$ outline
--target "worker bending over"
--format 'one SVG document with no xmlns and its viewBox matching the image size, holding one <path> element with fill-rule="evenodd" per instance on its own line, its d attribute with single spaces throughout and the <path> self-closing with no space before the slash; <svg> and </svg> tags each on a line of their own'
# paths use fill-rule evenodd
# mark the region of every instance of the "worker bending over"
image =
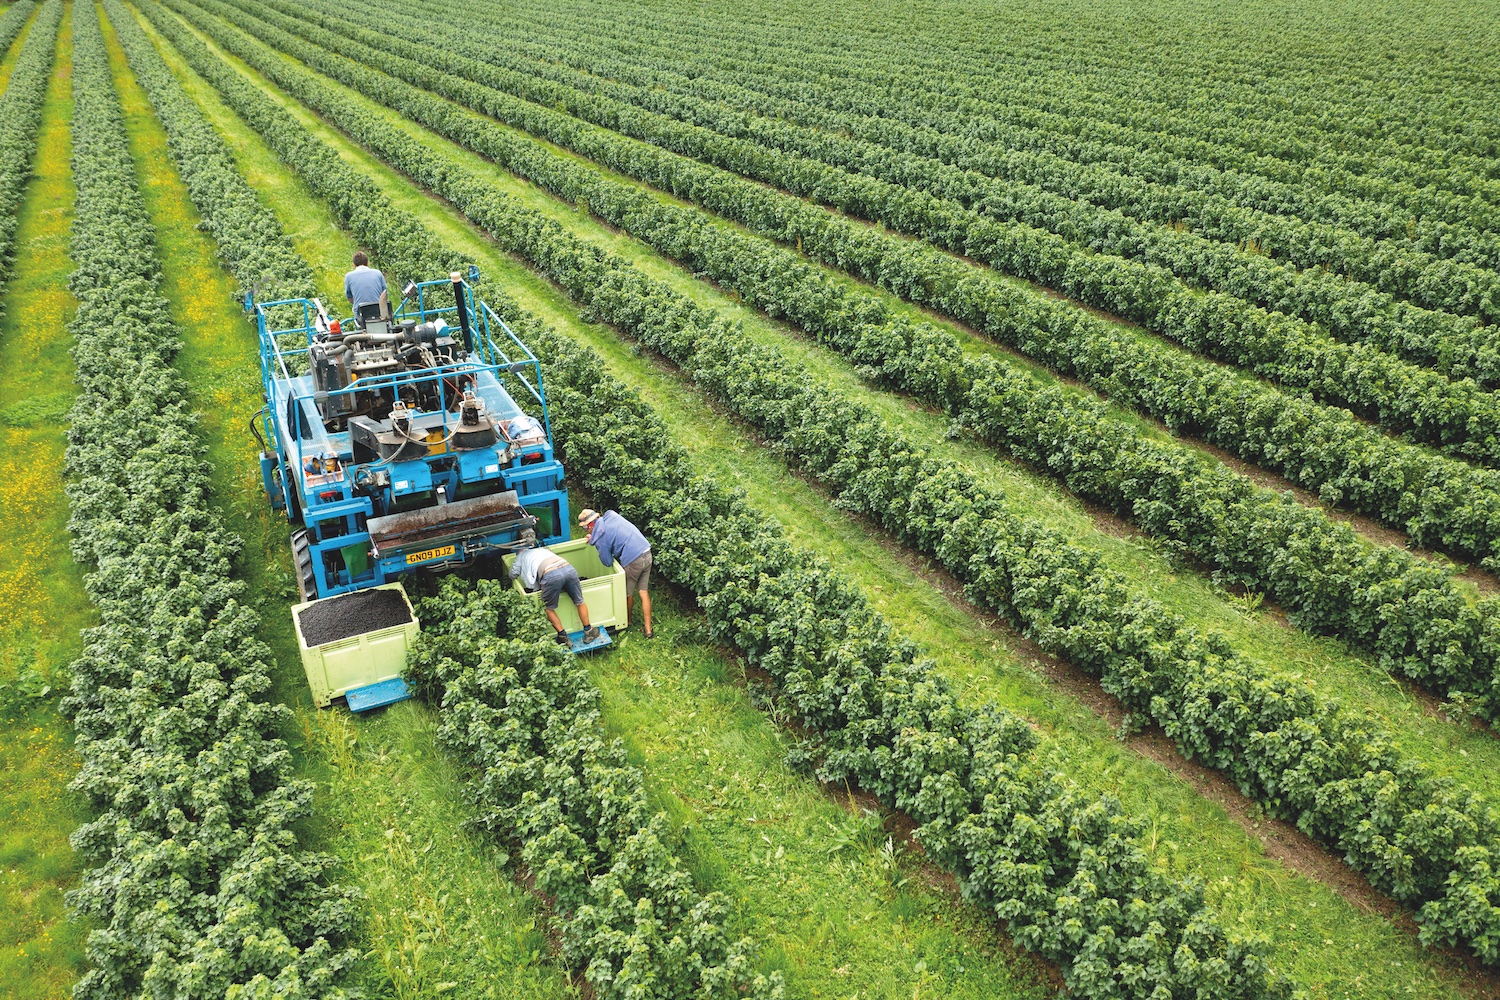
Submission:
<svg viewBox="0 0 1500 1000">
<path fill-rule="evenodd" d="M 651 545 L 635 525 L 616 511 L 610 510 L 601 515 L 590 509 L 586 509 L 579 515 L 579 525 L 587 531 L 587 541 L 597 550 L 601 562 L 607 570 L 617 561 L 624 569 L 626 580 L 626 609 L 625 622 L 617 627 L 616 632 L 628 628 L 635 595 L 639 595 L 642 609 L 643 633 L 646 638 L 653 638 L 652 616 L 649 589 L 652 560 Z"/>
<path fill-rule="evenodd" d="M 355 318 L 359 319 L 360 305 L 375 304 L 381 306 L 381 316 L 389 316 L 388 290 L 385 278 L 382 272 L 368 266 L 368 257 L 362 250 L 354 253 L 352 260 L 354 269 L 346 273 L 344 287 L 346 298 L 349 302 Z"/>
<path fill-rule="evenodd" d="M 510 570 L 511 579 L 519 579 L 528 591 L 540 590 L 547 618 L 556 630 L 556 641 L 563 645 L 571 645 L 557 612 L 560 594 L 565 590 L 575 605 L 580 621 L 585 627 L 583 638 L 586 643 L 592 643 L 600 637 L 600 628 L 591 625 L 588 610 L 583 598 L 580 578 L 575 567 L 542 545 L 518 551 Z"/>
</svg>

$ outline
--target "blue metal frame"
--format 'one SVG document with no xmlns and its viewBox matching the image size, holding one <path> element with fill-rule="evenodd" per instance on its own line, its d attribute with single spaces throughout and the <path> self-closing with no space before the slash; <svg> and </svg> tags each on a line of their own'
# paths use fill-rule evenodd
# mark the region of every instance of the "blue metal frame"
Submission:
<svg viewBox="0 0 1500 1000">
<path fill-rule="evenodd" d="M 539 409 L 546 440 L 505 461 L 504 446 L 454 452 L 446 447 L 410 461 L 355 463 L 350 432 L 328 432 L 316 404 L 319 399 L 311 375 L 294 375 L 295 358 L 305 358 L 326 314 L 318 299 L 294 299 L 244 303 L 256 316 L 266 408 L 261 418 L 270 455 L 261 453 L 261 473 L 269 503 L 306 525 L 319 598 L 380 585 L 416 568 L 441 568 L 513 546 L 520 532 L 515 526 L 455 539 L 453 554 L 421 559 L 418 551 L 371 552 L 366 520 L 392 512 L 436 505 L 439 485 L 451 501 L 513 490 L 525 508 L 554 510 L 553 532 L 537 538 L 543 545 L 568 540 L 569 514 L 562 464 L 556 460 L 540 362 L 509 326 L 473 292 L 479 270 L 471 266 L 467 280 L 461 280 L 475 349 L 455 365 L 362 378 L 327 397 L 435 381 L 439 397 L 446 405 L 445 382 L 459 377 L 470 380 L 492 418 L 504 422 L 525 413 L 506 388 L 507 384 L 530 396 Z M 428 322 L 442 317 L 460 335 L 451 278 L 417 283 L 414 302 L 407 296 L 394 313 L 396 321 Z M 351 573 L 340 550 L 363 545 L 369 565 L 363 573 Z M 390 473 L 390 488 L 372 487 L 362 477 L 378 467 Z M 445 437 L 460 417 L 445 408 L 416 416 L 440 416 Z M 272 316 L 300 310 L 301 324 L 276 328 Z M 337 458 L 337 472 L 325 474 L 314 462 Z M 298 516 L 288 507 L 288 484 L 294 484 Z M 437 285 L 447 292 L 448 305 L 435 304 Z"/>
</svg>

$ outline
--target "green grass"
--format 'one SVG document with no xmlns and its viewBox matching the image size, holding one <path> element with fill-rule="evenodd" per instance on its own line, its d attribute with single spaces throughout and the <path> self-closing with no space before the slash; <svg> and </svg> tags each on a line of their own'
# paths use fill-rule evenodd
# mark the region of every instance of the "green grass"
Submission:
<svg viewBox="0 0 1500 1000">
<path fill-rule="evenodd" d="M 650 641 L 626 632 L 618 655 L 590 658 L 591 674 L 604 693 L 604 712 L 611 731 L 624 739 L 633 759 L 643 765 L 654 798 L 685 831 L 689 854 L 701 880 L 743 902 L 746 931 L 764 946 L 766 966 L 786 972 L 792 995 L 816 997 L 984 997 L 1052 995 L 1040 964 L 1008 954 L 992 921 L 959 900 L 955 885 L 909 850 L 901 835 L 884 825 L 874 806 L 789 773 L 783 762 L 790 742 L 745 695 L 739 670 L 697 637 L 694 612 L 661 594 L 656 602 L 658 635 Z"/>
<path fill-rule="evenodd" d="M 694 873 L 709 888 L 724 888 L 741 901 L 742 930 L 768 945 L 764 962 L 787 973 L 797 996 L 1029 996 L 1042 975 L 1033 964 L 997 950 L 995 933 L 973 908 L 955 904 L 946 885 L 933 883 L 895 848 L 882 855 L 885 839 L 782 764 L 783 738 L 724 680 L 730 667 L 713 651 L 682 636 L 683 616 L 669 600 L 663 603 L 663 636 L 652 643 L 625 638 L 619 657 L 595 658 L 596 677 L 605 688 L 608 720 L 650 776 L 654 800 L 687 828 Z M 307 768 L 330 785 L 316 820 L 384 835 L 392 812 L 413 817 L 392 838 L 401 849 L 359 880 L 372 899 L 408 895 L 405 882 L 424 877 L 432 844 L 460 839 L 446 849 L 455 865 L 466 849 L 476 854 L 468 862 L 499 872 L 503 857 L 456 826 L 467 815 L 453 769 L 434 751 L 432 712 L 407 703 L 369 721 L 309 709 L 300 672 L 283 670 L 288 682 L 280 694 L 297 705 Z M 236 160 L 295 236 L 300 250 L 331 242 L 338 252 L 309 253 L 322 289 L 338 289 L 349 245 L 321 205 L 201 83 L 178 67 L 181 78 L 223 135 Z M 376 907 L 369 923 L 370 945 L 393 975 L 406 966 L 433 924 L 490 927 L 480 938 L 505 961 L 539 957 L 535 913 L 501 922 L 454 889 L 439 906 L 429 898 L 424 920 Z M 266 522 L 257 492 L 228 482 L 249 522 Z M 368 866 L 381 842 L 368 837 L 360 850 L 339 850 L 353 865 Z M 827 854 L 831 826 L 852 831 L 844 848 Z M 215 368 L 195 369 L 185 350 L 183 367 L 195 384 Z M 269 524 L 261 536 L 279 546 L 285 530 Z M 264 562 L 281 565 L 281 547 L 262 552 Z M 272 592 L 263 605 L 273 615 L 283 595 Z M 133 118 L 132 127 L 141 143 L 151 131 Z M 172 226 L 163 226 L 163 243 L 172 239 Z M 449 969 L 442 982 L 459 978 Z"/>
<path fill-rule="evenodd" d="M 1500 802 L 1500 743 L 1488 731 L 1453 722 L 1430 711 L 1427 702 L 1345 643 L 1302 633 L 1268 610 L 1258 610 L 1212 583 L 1206 576 L 1175 564 L 1151 538 L 1101 522 L 1056 483 L 975 443 L 948 439 L 949 418 L 920 407 L 907 397 L 879 390 L 862 381 L 853 368 L 838 355 L 808 342 L 793 328 L 770 319 L 662 257 L 643 242 L 613 229 L 523 180 L 325 77 L 323 81 L 403 131 L 455 158 L 496 187 L 699 303 L 741 320 L 749 337 L 784 351 L 802 369 L 834 381 L 846 394 L 863 398 L 885 418 L 938 456 L 963 463 L 983 482 L 1020 500 L 1043 522 L 1102 555 L 1108 566 L 1124 574 L 1132 585 L 1200 627 L 1222 631 L 1240 652 L 1265 664 L 1307 675 L 1324 694 L 1380 717 L 1406 752 Z M 914 309 L 895 296 L 866 285 L 858 285 L 897 312 Z M 964 340 L 970 350 L 997 351 L 953 325 L 934 320 Z M 652 190 L 619 174 L 602 169 L 605 175 L 643 190 Z M 825 273 L 848 286 L 860 284 L 825 267 Z M 562 149 L 545 144 L 560 154 L 587 163 Z M 654 191 L 662 201 L 685 204 Z"/>
<path fill-rule="evenodd" d="M 1343 900 L 1331 888 L 1298 876 L 1264 856 L 1261 846 L 1193 788 L 1123 743 L 1089 710 L 1042 679 L 1024 648 L 941 595 L 910 563 L 793 476 L 779 460 L 758 447 L 669 372 L 644 357 L 605 328 L 582 322 L 563 294 L 499 251 L 446 205 L 415 188 L 230 59 L 374 179 L 398 206 L 417 212 L 445 241 L 471 255 L 487 273 L 506 281 L 523 306 L 571 336 L 604 352 L 616 374 L 640 388 L 701 466 L 746 489 L 758 507 L 779 517 L 799 541 L 828 555 L 856 578 L 903 632 L 923 643 L 969 701 L 988 700 L 1025 712 L 1048 735 L 1050 752 L 1087 786 L 1116 794 L 1148 824 L 1157 856 L 1181 870 L 1197 872 L 1208 881 L 1211 896 L 1231 924 L 1272 938 L 1278 964 L 1319 997 L 1447 997 L 1468 980 L 1454 962 L 1418 948 L 1405 932 Z M 603 680 L 612 702 L 619 695 Z M 629 240 L 609 234 L 618 246 Z"/>
<path fill-rule="evenodd" d="M 61 996 L 84 970 L 85 924 L 67 919 L 63 894 L 79 882 L 79 865 L 67 838 L 89 816 L 83 803 L 66 788 L 79 769 L 70 726 L 57 710 L 57 688 L 65 684 L 65 667 L 82 649 L 79 630 L 93 623 L 93 612 L 67 544 L 67 506 L 62 477 L 66 413 L 76 392 L 66 327 L 74 305 L 65 283 L 73 267 L 66 253 L 75 194 L 69 166 L 71 105 L 70 41 L 65 21 L 55 71 L 46 94 L 35 171 L 19 213 L 15 271 L 5 291 L 0 340 L 0 506 L 5 512 L 6 531 L 0 547 L 0 606 L 6 610 L 0 629 L 0 996 L 22 1000 Z M 8 77 L 14 51 L 2 67 Z"/>
</svg>

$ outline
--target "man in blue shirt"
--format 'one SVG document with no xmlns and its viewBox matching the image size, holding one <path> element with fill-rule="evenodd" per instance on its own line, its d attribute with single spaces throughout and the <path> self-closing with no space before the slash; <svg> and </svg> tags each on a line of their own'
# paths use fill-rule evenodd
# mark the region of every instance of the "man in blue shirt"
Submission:
<svg viewBox="0 0 1500 1000">
<path fill-rule="evenodd" d="M 379 304 L 382 308 L 382 315 L 388 311 L 386 280 L 381 272 L 368 266 L 368 256 L 361 250 L 353 255 L 354 269 L 346 273 L 344 287 L 346 297 L 354 311 L 355 318 L 359 316 L 359 307 L 364 304 Z"/>
<path fill-rule="evenodd" d="M 641 600 L 644 637 L 652 639 L 653 633 L 649 587 L 652 556 L 650 545 L 638 528 L 616 511 L 610 510 L 601 515 L 586 508 L 579 516 L 579 523 L 587 532 L 587 541 L 597 550 L 600 560 L 607 569 L 617 562 L 624 568 L 626 579 L 626 620 L 616 631 L 627 629 L 636 594 Z"/>
</svg>

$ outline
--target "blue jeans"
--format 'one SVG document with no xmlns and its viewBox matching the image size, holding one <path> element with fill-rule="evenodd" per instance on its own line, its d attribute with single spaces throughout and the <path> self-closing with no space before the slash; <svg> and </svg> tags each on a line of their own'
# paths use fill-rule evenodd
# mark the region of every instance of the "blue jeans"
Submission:
<svg viewBox="0 0 1500 1000">
<path fill-rule="evenodd" d="M 584 604 L 580 578 L 576 569 L 570 565 L 548 571 L 538 582 L 545 608 L 550 611 L 555 611 L 558 605 L 560 595 L 565 589 L 575 606 Z"/>
</svg>

